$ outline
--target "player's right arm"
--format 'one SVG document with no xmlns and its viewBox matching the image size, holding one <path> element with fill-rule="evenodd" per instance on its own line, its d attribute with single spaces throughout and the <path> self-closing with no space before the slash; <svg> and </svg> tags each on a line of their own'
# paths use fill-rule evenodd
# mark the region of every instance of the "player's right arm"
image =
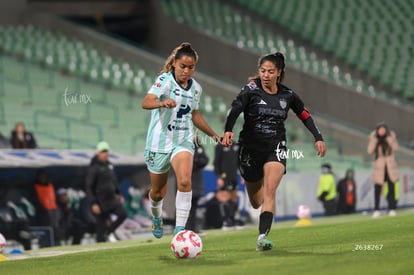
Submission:
<svg viewBox="0 0 414 275">
<path fill-rule="evenodd" d="M 145 109 L 150 109 L 163 108 L 161 107 L 168 108 L 172 108 L 176 107 L 176 103 L 173 99 L 169 99 L 169 98 L 163 101 L 159 101 L 157 96 L 154 94 L 147 94 L 144 98 L 142 102 L 142 108 Z"/>
<path fill-rule="evenodd" d="M 165 73 L 160 75 L 159 75 L 157 79 L 154 84 L 149 90 L 147 94 L 142 101 L 141 105 L 143 109 L 152 110 L 150 109 L 165 108 L 171 109 L 178 105 L 173 99 L 169 98 L 170 88 L 168 78 L 169 80 L 169 75 Z M 163 101 L 159 99 L 165 98 Z"/>
<path fill-rule="evenodd" d="M 249 85 L 244 86 L 238 96 L 234 99 L 232 103 L 232 107 L 227 117 L 225 124 L 225 131 L 222 142 L 222 145 L 227 146 L 231 146 L 233 142 L 234 133 L 233 132 L 233 128 L 236 122 L 236 121 L 240 114 L 244 110 L 247 105 L 249 101 L 249 97 L 250 93 L 248 92 L 252 89 Z"/>
</svg>

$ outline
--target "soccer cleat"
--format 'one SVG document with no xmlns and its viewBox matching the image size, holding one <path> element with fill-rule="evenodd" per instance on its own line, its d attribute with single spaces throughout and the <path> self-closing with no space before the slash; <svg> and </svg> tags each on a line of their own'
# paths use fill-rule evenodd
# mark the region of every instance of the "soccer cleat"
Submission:
<svg viewBox="0 0 414 275">
<path fill-rule="evenodd" d="M 388 214 L 389 214 L 389 216 L 393 217 L 397 215 L 395 214 L 397 214 L 395 210 L 390 210 Z"/>
<path fill-rule="evenodd" d="M 117 242 L 118 240 L 117 236 L 113 233 L 110 233 L 108 236 L 108 241 L 111 242 Z"/>
<path fill-rule="evenodd" d="M 379 218 L 381 214 L 381 212 L 377 210 L 376 209 L 373 213 L 372 218 Z"/>
<path fill-rule="evenodd" d="M 272 242 L 268 240 L 266 236 L 263 237 L 258 239 L 256 246 L 256 250 L 259 251 L 271 250 L 273 245 L 273 243 Z"/>
<path fill-rule="evenodd" d="M 185 227 L 183 226 L 176 226 L 174 229 L 173 233 L 174 237 L 178 232 L 185 230 Z"/>
<path fill-rule="evenodd" d="M 151 228 L 153 235 L 157 238 L 161 238 L 163 235 L 163 222 L 162 217 L 153 217 L 152 220 L 152 228 Z"/>
</svg>

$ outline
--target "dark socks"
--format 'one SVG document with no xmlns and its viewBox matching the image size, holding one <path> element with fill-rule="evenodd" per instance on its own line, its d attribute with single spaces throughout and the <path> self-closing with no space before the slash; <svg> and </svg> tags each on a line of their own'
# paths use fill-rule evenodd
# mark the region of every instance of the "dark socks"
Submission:
<svg viewBox="0 0 414 275">
<path fill-rule="evenodd" d="M 266 234 L 266 235 L 270 232 L 271 226 L 273 222 L 273 213 L 266 211 L 262 213 L 261 214 L 259 218 L 259 234 Z"/>
</svg>

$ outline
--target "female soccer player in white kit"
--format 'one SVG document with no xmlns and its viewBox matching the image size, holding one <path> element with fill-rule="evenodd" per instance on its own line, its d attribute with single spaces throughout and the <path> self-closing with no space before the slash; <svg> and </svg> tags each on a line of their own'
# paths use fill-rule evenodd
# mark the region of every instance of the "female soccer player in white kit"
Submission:
<svg viewBox="0 0 414 275">
<path fill-rule="evenodd" d="M 163 237 L 162 204 L 167 191 L 168 172 L 172 166 L 175 173 L 177 185 L 176 204 L 176 222 L 174 234 L 184 229 L 190 212 L 192 195 L 191 178 L 194 148 L 194 126 L 220 142 L 220 137 L 210 128 L 199 111 L 199 105 L 202 92 L 202 87 L 192 78 L 198 59 L 197 53 L 189 43 L 183 43 L 174 49 L 166 61 L 164 67 L 153 86 L 149 90 L 142 102 L 142 108 L 151 110 L 151 118 L 148 129 L 145 152 L 145 158 L 151 181 L 151 189 L 149 193 L 152 213 L 152 233 L 157 238 Z"/>
</svg>

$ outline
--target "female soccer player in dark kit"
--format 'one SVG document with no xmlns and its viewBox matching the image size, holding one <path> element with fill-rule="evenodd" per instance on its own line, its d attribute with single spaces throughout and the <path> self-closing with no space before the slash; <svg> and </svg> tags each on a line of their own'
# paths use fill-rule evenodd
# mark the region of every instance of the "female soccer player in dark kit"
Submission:
<svg viewBox="0 0 414 275">
<path fill-rule="evenodd" d="M 259 59 L 257 75 L 249 78 L 249 83 L 242 88 L 238 96 L 233 100 L 231 109 L 225 123 L 225 133 L 221 144 L 229 147 L 233 141 L 233 128 L 240 113 L 244 113 L 244 125 L 239 137 L 240 148 L 239 155 L 239 168 L 241 175 L 244 179 L 250 202 L 255 209 L 261 208 L 261 213 L 259 219 L 259 234 L 255 250 L 270 250 L 274 244 L 267 238 L 270 231 L 276 209 L 276 191 L 285 172 L 287 154 L 284 122 L 287 117 L 289 109 L 292 109 L 314 137 L 317 154 L 321 157 L 325 156 L 327 150 L 321 134 L 299 96 L 289 88 L 281 84 L 284 76 L 285 64 L 285 58 L 281 52 L 264 55 Z"/>
</svg>

